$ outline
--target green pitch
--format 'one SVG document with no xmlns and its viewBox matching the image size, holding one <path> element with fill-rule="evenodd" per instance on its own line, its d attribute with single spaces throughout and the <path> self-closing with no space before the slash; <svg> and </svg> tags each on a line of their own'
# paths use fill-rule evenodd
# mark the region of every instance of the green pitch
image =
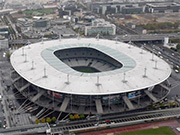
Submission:
<svg viewBox="0 0 180 135">
<path fill-rule="evenodd" d="M 151 129 L 143 130 L 132 132 L 118 134 L 115 135 L 177 135 L 168 127 L 159 127 L 161 128 Z"/>
<path fill-rule="evenodd" d="M 90 67 L 85 67 L 81 66 L 83 67 L 71 67 L 74 69 L 80 72 L 87 73 L 91 73 L 100 72 L 94 68 Z"/>
</svg>

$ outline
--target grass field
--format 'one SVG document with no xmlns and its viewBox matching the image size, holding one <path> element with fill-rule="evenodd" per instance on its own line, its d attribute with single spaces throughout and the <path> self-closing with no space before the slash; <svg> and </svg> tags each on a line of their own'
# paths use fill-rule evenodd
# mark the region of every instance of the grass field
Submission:
<svg viewBox="0 0 180 135">
<path fill-rule="evenodd" d="M 81 66 L 83 67 L 74 67 L 72 68 L 80 72 L 87 73 L 91 73 L 100 72 L 94 68 L 90 67 L 85 67 Z"/>
<path fill-rule="evenodd" d="M 33 12 L 38 12 L 44 14 L 50 14 L 54 12 L 54 10 L 52 9 L 39 9 L 37 10 L 27 10 L 23 11 L 23 13 L 28 15 L 32 15 Z"/>
<path fill-rule="evenodd" d="M 118 134 L 115 135 L 177 135 L 168 127 L 159 127 L 161 128 L 151 129 L 143 130 L 132 132 Z"/>
</svg>

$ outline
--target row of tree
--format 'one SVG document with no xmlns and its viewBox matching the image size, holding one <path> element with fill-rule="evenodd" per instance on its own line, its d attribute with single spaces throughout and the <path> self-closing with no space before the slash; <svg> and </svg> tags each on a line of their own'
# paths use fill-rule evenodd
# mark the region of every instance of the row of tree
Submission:
<svg viewBox="0 0 180 135">
<path fill-rule="evenodd" d="M 152 107 L 153 109 L 157 109 L 161 108 L 162 109 L 166 108 L 170 108 L 179 106 L 179 103 L 175 101 L 174 102 L 164 103 L 153 104 Z"/>
<path fill-rule="evenodd" d="M 35 123 L 36 121 L 36 124 L 43 123 L 49 123 L 54 124 L 56 121 L 57 120 L 56 117 L 51 117 L 53 118 L 48 117 L 46 118 L 36 119 Z"/>
<path fill-rule="evenodd" d="M 169 22 L 165 22 L 161 23 L 155 23 L 143 25 L 140 26 L 144 28 L 145 29 L 150 30 L 154 30 L 157 29 L 155 30 L 162 29 L 178 29 L 179 25 L 179 23 L 177 22 L 173 23 Z"/>
<path fill-rule="evenodd" d="M 36 124 L 43 123 L 48 123 L 52 124 L 56 123 L 56 119 L 57 121 L 56 117 L 51 117 L 53 118 L 48 117 L 46 118 L 36 119 L 35 123 L 36 121 Z M 69 119 L 72 120 L 76 120 L 85 119 L 85 115 L 83 114 L 78 115 L 80 114 L 75 114 L 73 115 L 72 113 L 70 116 L 69 114 Z"/>
<path fill-rule="evenodd" d="M 171 38 L 170 41 L 172 43 L 180 43 L 180 39 L 178 38 Z"/>
<path fill-rule="evenodd" d="M 83 114 L 78 115 L 80 114 L 75 114 L 73 115 L 72 113 L 70 116 L 69 114 L 69 119 L 72 120 L 84 119 L 85 117 L 85 115 Z"/>
</svg>

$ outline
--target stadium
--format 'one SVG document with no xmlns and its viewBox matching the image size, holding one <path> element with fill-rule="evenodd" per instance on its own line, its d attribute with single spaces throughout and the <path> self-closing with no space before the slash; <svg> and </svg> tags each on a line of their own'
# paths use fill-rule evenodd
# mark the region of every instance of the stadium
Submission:
<svg viewBox="0 0 180 135">
<path fill-rule="evenodd" d="M 105 114 L 121 112 L 144 108 L 165 98 L 169 92 L 169 86 L 168 79 L 171 73 L 171 68 L 165 61 L 152 53 L 145 50 L 126 43 L 103 39 L 87 38 L 75 39 L 74 37 L 69 39 L 65 39 L 40 42 L 27 45 L 17 50 L 12 54 L 10 59 L 13 69 L 11 74 L 14 87 L 27 99 L 31 102 L 39 106 L 59 112 L 67 113 L 90 114 Z"/>
</svg>

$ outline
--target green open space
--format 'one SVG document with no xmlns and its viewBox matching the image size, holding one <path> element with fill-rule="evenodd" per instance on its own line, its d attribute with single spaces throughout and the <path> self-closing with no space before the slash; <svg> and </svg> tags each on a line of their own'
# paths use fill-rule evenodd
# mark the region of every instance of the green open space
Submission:
<svg viewBox="0 0 180 135">
<path fill-rule="evenodd" d="M 160 29 L 178 29 L 178 25 L 179 27 L 178 22 L 173 23 L 169 22 L 163 22 L 161 23 L 157 23 L 149 24 L 141 25 L 142 27 L 148 30 L 152 30 L 157 29 L 155 30 Z"/>
<path fill-rule="evenodd" d="M 179 22 L 164 22 L 160 23 L 156 22 L 157 23 L 151 23 L 140 25 L 139 26 L 149 31 L 147 32 L 149 33 L 176 33 L 180 32 L 179 26 Z"/>
<path fill-rule="evenodd" d="M 115 135 L 177 135 L 168 127 L 160 127 L 158 128 L 152 129 L 140 130 L 138 131 L 125 133 L 117 134 Z"/>
<path fill-rule="evenodd" d="M 27 15 L 31 15 L 35 12 L 37 12 L 43 14 L 50 14 L 54 13 L 54 9 L 52 9 L 48 8 L 50 9 L 45 9 L 31 10 L 26 10 L 22 12 Z"/>
</svg>

